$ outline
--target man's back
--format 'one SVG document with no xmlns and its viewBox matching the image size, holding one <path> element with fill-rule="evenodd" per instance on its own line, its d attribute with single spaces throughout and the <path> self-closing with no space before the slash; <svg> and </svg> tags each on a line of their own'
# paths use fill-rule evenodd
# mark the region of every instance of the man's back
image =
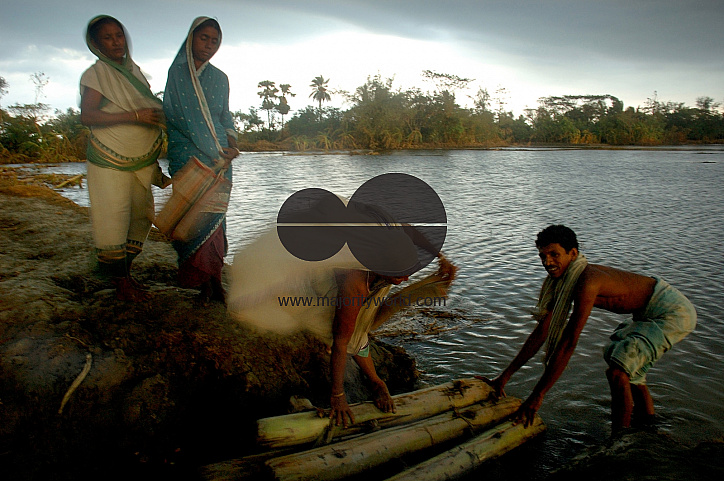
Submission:
<svg viewBox="0 0 724 481">
<path fill-rule="evenodd" d="M 589 264 L 581 275 L 577 287 L 577 291 L 593 289 L 597 295 L 593 306 L 616 313 L 630 313 L 645 308 L 652 294 L 656 282 L 654 278 L 633 273 L 602 265 Z"/>
</svg>

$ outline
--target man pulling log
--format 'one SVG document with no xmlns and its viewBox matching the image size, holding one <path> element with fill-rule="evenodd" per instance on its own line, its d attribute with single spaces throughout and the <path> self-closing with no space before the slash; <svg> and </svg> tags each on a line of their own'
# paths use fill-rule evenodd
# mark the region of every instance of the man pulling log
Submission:
<svg viewBox="0 0 724 481">
<path fill-rule="evenodd" d="M 654 406 L 646 383 L 646 373 L 657 360 L 676 343 L 692 332 L 696 324 L 695 308 L 688 299 L 662 279 L 637 274 L 602 265 L 588 264 L 586 258 L 579 253 L 576 235 L 571 229 L 561 225 L 551 225 L 539 233 L 536 242 L 542 264 L 549 274 L 542 286 L 535 316 L 539 322 L 510 365 L 495 379 L 489 382 L 499 395 L 504 395 L 503 389 L 514 373 L 521 367 L 546 343 L 545 371 L 533 391 L 513 417 L 528 426 L 541 405 L 545 395 L 561 375 L 568 363 L 591 312 L 594 307 L 621 314 L 633 314 L 633 318 L 619 326 L 614 332 L 603 355 L 609 366 L 606 372 L 611 391 L 612 430 L 616 432 L 631 425 L 632 414 L 645 424 L 653 421 Z M 570 319 L 566 320 L 572 303 L 573 309 Z"/>
</svg>

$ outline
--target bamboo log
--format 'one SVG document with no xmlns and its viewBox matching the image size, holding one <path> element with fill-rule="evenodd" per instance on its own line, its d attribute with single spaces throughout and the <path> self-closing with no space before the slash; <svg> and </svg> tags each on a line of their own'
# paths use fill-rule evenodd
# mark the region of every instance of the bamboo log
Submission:
<svg viewBox="0 0 724 481">
<path fill-rule="evenodd" d="M 280 448 L 315 442 L 326 444 L 335 437 L 368 431 L 371 423 L 384 428 L 424 419 L 449 410 L 461 408 L 490 398 L 493 394 L 493 389 L 483 381 L 471 378 L 457 381 L 404 394 L 393 396 L 396 409 L 396 413 L 383 413 L 371 401 L 352 405 L 351 409 L 355 419 L 355 424 L 345 429 L 341 426 L 334 426 L 327 417 L 313 412 L 306 412 L 260 419 L 257 422 L 257 443 L 261 446 L 269 448 Z"/>
<path fill-rule="evenodd" d="M 493 404 L 475 404 L 457 412 L 451 411 L 411 424 L 383 430 L 330 445 L 271 459 L 266 464 L 274 475 L 274 479 L 281 481 L 331 481 L 345 478 L 382 465 L 403 455 L 416 452 L 458 438 L 471 431 L 478 432 L 502 420 L 516 411 L 521 403 L 519 399 L 511 398 L 504 398 Z"/>
<path fill-rule="evenodd" d="M 486 461 L 502 455 L 544 431 L 546 426 L 537 414 L 533 424 L 527 428 L 523 427 L 523 423 L 513 425 L 513 421 L 506 421 L 495 427 L 486 431 L 473 439 L 413 467 L 388 479 L 387 481 L 439 481 L 456 479 L 469 473 Z"/>
<path fill-rule="evenodd" d="M 57 188 L 61 188 L 69 184 L 71 184 L 77 182 L 81 182 L 83 177 L 83 174 L 79 174 L 77 175 L 72 177 L 62 182 L 55 187 Z"/>
<path fill-rule="evenodd" d="M 236 481 L 249 480 L 268 479 L 267 473 L 267 469 L 264 462 L 276 456 L 282 455 L 289 452 L 289 450 L 282 451 L 271 451 L 239 458 L 222 461 L 199 468 L 199 474 L 201 479 L 208 481 Z"/>
</svg>

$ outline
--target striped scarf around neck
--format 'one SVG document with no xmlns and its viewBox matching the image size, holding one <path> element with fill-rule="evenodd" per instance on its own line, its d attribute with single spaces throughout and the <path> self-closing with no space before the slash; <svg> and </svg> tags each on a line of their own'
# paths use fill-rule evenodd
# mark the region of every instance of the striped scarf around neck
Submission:
<svg viewBox="0 0 724 481">
<path fill-rule="evenodd" d="M 562 278 L 554 279 L 549 275 L 544 281 L 540 293 L 534 316 L 538 321 L 542 320 L 548 313 L 552 304 L 552 315 L 546 343 L 544 363 L 548 363 L 561 339 L 565 327 L 567 323 L 568 316 L 573 300 L 573 291 L 580 275 L 588 264 L 586 257 L 580 253 L 577 258 L 571 262 Z"/>
</svg>

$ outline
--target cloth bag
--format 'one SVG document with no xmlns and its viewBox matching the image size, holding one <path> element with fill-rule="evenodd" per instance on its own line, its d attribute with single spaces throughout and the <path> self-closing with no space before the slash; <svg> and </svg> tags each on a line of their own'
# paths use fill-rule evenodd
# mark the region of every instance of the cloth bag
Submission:
<svg viewBox="0 0 724 481">
<path fill-rule="evenodd" d="M 163 234 L 175 240 L 186 241 L 193 239 L 216 214 L 226 212 L 232 183 L 223 177 L 225 169 L 213 169 L 205 165 L 194 156 L 189 161 L 173 178 L 173 193 L 166 204 L 156 217 L 154 223 Z"/>
</svg>

